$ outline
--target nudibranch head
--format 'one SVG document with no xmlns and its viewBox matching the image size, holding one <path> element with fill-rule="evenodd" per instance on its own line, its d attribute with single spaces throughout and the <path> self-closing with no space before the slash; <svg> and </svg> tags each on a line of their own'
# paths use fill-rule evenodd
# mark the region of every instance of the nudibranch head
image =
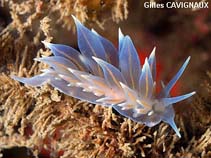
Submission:
<svg viewBox="0 0 211 158">
<path fill-rule="evenodd" d="M 60 91 L 68 95 L 88 102 L 105 106 L 112 107 L 124 116 L 129 118 L 139 123 L 142 123 L 150 127 L 157 125 L 161 121 L 168 123 L 175 131 L 180 138 L 181 136 L 175 124 L 174 119 L 175 114 L 172 105 L 173 104 L 188 98 L 195 94 L 194 92 L 175 97 L 170 97 L 170 91 L 184 71 L 190 59 L 189 56 L 178 72 L 166 86 L 163 85 L 162 91 L 158 94 L 155 93 L 156 85 L 156 70 L 155 47 L 149 57 L 145 59 L 145 64 L 141 66 L 138 54 L 129 36 L 124 36 L 119 28 L 119 46 L 117 50 L 112 43 L 97 33 L 96 31 L 88 29 L 80 23 L 80 21 L 73 16 L 76 26 L 78 38 L 78 45 L 80 52 L 73 48 L 65 45 L 48 43 L 43 41 L 44 45 L 52 51 L 53 56 L 48 57 L 36 58 L 37 61 L 45 63 L 49 65 L 49 68 L 42 71 L 42 74 L 29 78 L 27 78 L 12 76 L 14 79 L 26 84 L 33 86 L 41 86 L 46 82 L 56 88 Z"/>
</svg>

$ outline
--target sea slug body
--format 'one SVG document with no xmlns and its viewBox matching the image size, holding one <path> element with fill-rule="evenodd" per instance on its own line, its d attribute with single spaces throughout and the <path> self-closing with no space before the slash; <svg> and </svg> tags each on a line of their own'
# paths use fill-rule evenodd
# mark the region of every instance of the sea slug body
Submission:
<svg viewBox="0 0 211 158">
<path fill-rule="evenodd" d="M 43 70 L 41 74 L 30 78 L 26 78 L 14 76 L 12 78 L 28 85 L 35 86 L 41 86 L 46 82 L 67 95 L 92 103 L 114 108 L 122 115 L 132 120 L 146 125 L 150 127 L 157 125 L 159 122 L 163 121 L 169 124 L 180 138 L 181 136 L 175 124 L 174 119 L 175 114 L 172 105 L 173 104 L 188 98 L 195 94 L 194 92 L 175 97 L 170 97 L 169 93 L 185 69 L 190 59 L 189 56 L 178 72 L 166 86 L 163 85 L 163 89 L 156 95 L 156 70 L 155 47 L 148 59 L 147 57 L 143 66 L 141 66 L 138 55 L 132 41 L 129 36 L 124 36 L 119 29 L 119 46 L 117 50 L 111 42 L 101 36 L 93 30 L 88 29 L 80 23 L 80 21 L 73 16 L 77 28 L 78 44 L 80 52 L 73 48 L 65 45 L 43 42 L 45 46 L 51 50 L 54 56 L 38 58 L 34 59 L 49 65 L 48 69 Z"/>
</svg>

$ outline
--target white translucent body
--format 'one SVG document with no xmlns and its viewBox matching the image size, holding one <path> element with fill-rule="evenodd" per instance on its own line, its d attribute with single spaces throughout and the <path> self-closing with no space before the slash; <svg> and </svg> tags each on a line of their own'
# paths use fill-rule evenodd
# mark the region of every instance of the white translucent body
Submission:
<svg viewBox="0 0 211 158">
<path fill-rule="evenodd" d="M 110 106 L 117 110 L 120 114 L 137 122 L 145 124 L 150 127 L 154 126 L 161 121 L 163 121 L 171 125 L 171 126 L 180 138 L 180 134 L 174 122 L 174 118 L 175 114 L 173 109 L 172 104 L 183 100 L 195 94 L 195 92 L 176 97 L 170 97 L 169 95 L 170 91 L 182 74 L 191 58 L 189 56 L 178 72 L 167 85 L 163 87 L 162 91 L 158 94 L 155 93 L 156 85 L 156 70 L 155 47 L 148 59 L 147 57 L 142 68 L 141 66 L 137 52 L 129 36 L 124 36 L 119 29 L 119 46 L 118 50 L 114 47 L 112 43 L 98 34 L 93 30 L 91 31 L 85 27 L 74 17 L 77 29 L 79 52 L 73 48 L 68 46 L 43 42 L 47 48 L 51 49 L 54 56 L 34 59 L 49 65 L 49 69 L 43 70 L 42 74 L 29 78 L 24 78 L 15 76 L 11 76 L 15 79 L 26 84 L 33 86 L 41 86 L 47 82 L 62 92 L 73 97 L 95 104 L 100 104 L 104 106 Z"/>
</svg>

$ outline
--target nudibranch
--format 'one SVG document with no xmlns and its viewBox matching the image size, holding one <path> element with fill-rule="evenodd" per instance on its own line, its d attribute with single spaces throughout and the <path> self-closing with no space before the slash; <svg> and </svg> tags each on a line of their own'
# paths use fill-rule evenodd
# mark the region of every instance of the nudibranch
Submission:
<svg viewBox="0 0 211 158">
<path fill-rule="evenodd" d="M 179 137 L 181 136 L 177 127 L 174 121 L 175 113 L 172 104 L 173 104 L 188 98 L 195 94 L 195 91 L 184 95 L 173 97 L 170 96 L 170 91 L 182 74 L 190 60 L 189 56 L 178 72 L 167 85 L 162 84 L 162 89 L 157 95 L 156 88 L 156 70 L 155 47 L 149 57 L 145 59 L 145 63 L 141 67 L 139 57 L 131 39 L 128 35 L 123 35 L 119 28 L 119 45 L 117 50 L 111 42 L 100 35 L 95 30 L 90 30 L 81 24 L 80 21 L 73 16 L 74 21 L 76 25 L 79 51 L 71 47 L 65 45 L 48 43 L 43 41 L 44 45 L 51 50 L 53 56 L 37 58 L 34 60 L 48 64 L 50 68 L 42 70 L 42 73 L 31 78 L 27 78 L 12 76 L 12 78 L 18 81 L 31 86 L 42 86 L 46 82 L 65 94 L 91 103 L 113 108 L 119 112 L 122 115 L 132 120 L 146 125 L 150 127 L 154 126 L 163 121 L 170 125 Z"/>
</svg>

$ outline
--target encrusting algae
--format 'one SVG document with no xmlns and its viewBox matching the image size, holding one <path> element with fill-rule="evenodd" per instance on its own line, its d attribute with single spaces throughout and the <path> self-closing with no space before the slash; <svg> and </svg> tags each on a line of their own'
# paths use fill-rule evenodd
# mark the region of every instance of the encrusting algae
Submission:
<svg viewBox="0 0 211 158">
<path fill-rule="evenodd" d="M 31 154 L 25 157 L 40 157 L 44 155 L 47 157 L 59 157 L 63 158 L 78 157 L 83 157 L 116 158 L 123 157 L 127 158 L 150 157 L 192 158 L 199 157 L 211 157 L 211 127 L 210 123 L 211 117 L 210 113 L 211 111 L 211 76 L 209 71 L 206 79 L 201 85 L 203 93 L 198 94 L 190 105 L 185 105 L 190 107 L 190 115 L 176 115 L 176 123 L 177 123 L 183 138 L 179 139 L 171 128 L 167 125 L 162 123 L 152 128 L 141 125 L 121 116 L 112 109 L 90 104 L 65 95 L 47 85 L 40 88 L 32 88 L 21 84 L 8 77 L 12 74 L 29 77 L 40 73 L 41 69 L 46 68 L 46 65 L 32 60 L 34 57 L 47 56 L 51 54 L 48 50 L 44 50 L 40 41 L 45 40 L 52 41 L 55 33 L 54 32 L 53 17 L 54 14 L 64 18 L 58 18 L 58 23 L 62 23 L 66 29 L 71 28 L 73 24 L 69 15 L 73 14 L 78 15 L 66 4 L 80 6 L 78 10 L 90 7 L 85 5 L 80 5 L 80 1 L 72 2 L 66 1 L 62 2 L 58 1 L 60 4 L 53 7 L 54 1 L 47 2 L 43 1 L 35 1 L 31 0 L 20 3 L 13 1 L 2 0 L 1 5 L 5 8 L 11 8 L 11 22 L 4 26 L 0 31 L 0 118 L 0 148 L 2 157 L 7 157 L 5 150 L 22 150 L 23 146 L 26 152 Z M 117 21 L 122 20 L 127 17 L 127 2 L 116 1 L 115 5 L 114 3 L 108 0 L 104 4 L 110 3 L 113 5 L 105 6 Z M 78 18 L 87 22 L 97 22 L 98 20 L 101 25 L 101 11 L 98 7 L 97 14 L 92 14 L 89 12 L 85 15 L 78 16 Z M 67 10 L 66 14 L 59 9 L 59 6 Z M 84 14 L 84 12 L 78 11 L 78 13 Z"/>
</svg>

